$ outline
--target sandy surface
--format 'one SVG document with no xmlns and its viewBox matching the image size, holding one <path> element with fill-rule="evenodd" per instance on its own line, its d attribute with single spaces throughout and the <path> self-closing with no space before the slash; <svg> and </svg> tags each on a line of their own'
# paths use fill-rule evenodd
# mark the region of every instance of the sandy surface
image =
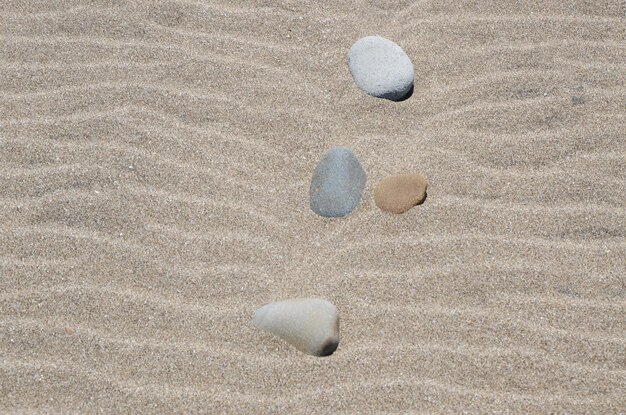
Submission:
<svg viewBox="0 0 626 415">
<path fill-rule="evenodd" d="M 0 412 L 273 414 L 278 413 L 504 413 L 625 413 L 626 409 L 626 215 L 625 200 L 626 4 L 621 1 L 372 1 L 242 1 L 2 0 L 0 14 Z M 301 296 L 320 296 L 333 302 L 341 313 L 342 339 L 338 351 L 328 359 L 305 356 L 250 324 L 254 310 L 267 302 Z M 416 66 L 416 90 L 409 100 L 398 104 L 369 97 L 355 87 L 347 67 L 347 50 L 360 36 L 382 34 L 402 46 Z M 309 180 L 317 160 L 333 144 L 353 148 L 369 176 L 362 203 L 348 218 L 331 220 L 315 216 L 308 207 Z M 429 176 L 428 200 L 403 216 L 383 215 L 374 204 L 373 189 L 381 177 L 412 170 Z"/>
</svg>

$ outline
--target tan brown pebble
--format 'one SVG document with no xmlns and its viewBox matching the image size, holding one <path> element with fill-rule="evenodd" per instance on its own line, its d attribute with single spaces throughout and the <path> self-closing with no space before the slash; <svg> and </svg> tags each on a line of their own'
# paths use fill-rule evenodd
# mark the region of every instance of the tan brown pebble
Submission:
<svg viewBox="0 0 626 415">
<path fill-rule="evenodd" d="M 403 213 L 415 206 L 421 204 L 425 200 L 428 181 L 426 177 L 420 174 L 401 174 L 387 177 L 381 180 L 376 187 L 374 196 L 376 205 L 383 211 L 399 214 Z"/>
</svg>

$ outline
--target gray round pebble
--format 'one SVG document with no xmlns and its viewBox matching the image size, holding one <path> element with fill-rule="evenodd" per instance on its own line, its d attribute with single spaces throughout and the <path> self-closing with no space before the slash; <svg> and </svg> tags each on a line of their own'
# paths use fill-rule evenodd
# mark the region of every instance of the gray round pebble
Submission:
<svg viewBox="0 0 626 415">
<path fill-rule="evenodd" d="M 355 82 L 360 89 L 372 96 L 397 101 L 405 99 L 412 91 L 414 79 L 414 69 L 411 61 L 402 48 L 392 41 L 379 36 L 369 36 L 360 39 L 352 46 L 348 54 L 348 65 Z"/>
<path fill-rule="evenodd" d="M 310 189 L 310 207 L 316 214 L 326 217 L 340 217 L 346 215 L 356 208 L 361 198 L 366 180 L 366 175 L 354 153 L 349 148 L 341 147 L 334 147 L 327 152 L 315 168 L 312 178 Z"/>
</svg>

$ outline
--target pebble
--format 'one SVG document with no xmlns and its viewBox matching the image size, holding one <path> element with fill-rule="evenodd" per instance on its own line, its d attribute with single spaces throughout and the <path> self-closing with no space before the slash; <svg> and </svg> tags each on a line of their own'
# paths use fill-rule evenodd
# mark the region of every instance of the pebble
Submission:
<svg viewBox="0 0 626 415">
<path fill-rule="evenodd" d="M 302 352 L 315 356 L 329 356 L 337 349 L 339 342 L 339 317 L 335 306 L 326 300 L 314 298 L 301 298 L 281 301 L 268 304 L 257 310 L 253 319 L 253 323 L 256 327 L 276 335 Z"/>
<path fill-rule="evenodd" d="M 316 214 L 326 217 L 341 217 L 346 215 L 356 208 L 361 198 L 366 181 L 366 175 L 361 165 L 355 155 L 348 147 L 334 147 L 326 153 L 316 167 L 313 174 L 310 189 L 310 207 Z"/>
<path fill-rule="evenodd" d="M 425 200 L 428 181 L 426 177 L 420 174 L 399 174 L 382 179 L 375 188 L 374 196 L 376 205 L 383 211 L 399 214 L 403 213 L 415 206 L 421 204 Z"/>
<path fill-rule="evenodd" d="M 402 48 L 395 43 L 385 38 L 378 36 L 369 36 L 360 39 L 352 46 L 348 54 L 348 66 L 355 82 L 359 88 L 371 96 L 388 99 L 394 101 L 399 101 L 407 98 L 412 92 L 414 80 L 414 69 L 411 61 Z"/>
</svg>

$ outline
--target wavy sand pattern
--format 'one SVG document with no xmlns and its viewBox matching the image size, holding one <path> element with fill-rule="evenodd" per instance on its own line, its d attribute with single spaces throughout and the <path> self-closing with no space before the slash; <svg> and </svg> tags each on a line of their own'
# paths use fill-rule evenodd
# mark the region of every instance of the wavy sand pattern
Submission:
<svg viewBox="0 0 626 415">
<path fill-rule="evenodd" d="M 364 413 L 552 412 L 617 413 L 626 411 L 626 188 L 625 181 L 626 82 L 625 3 L 620 1 L 526 2 L 351 1 L 347 2 L 179 0 L 5 0 L 0 9 L 0 412 L 109 413 Z M 342 320 L 342 344 L 332 357 L 321 359 L 306 356 L 251 326 L 252 312 L 263 303 L 298 296 L 324 296 L 338 307 Z M 357 38 L 376 33 L 398 42 L 412 59 L 416 69 L 416 92 L 404 103 L 369 98 L 355 87 L 346 65 L 346 51 Z M 315 216 L 308 208 L 309 177 L 321 153 L 334 144 L 353 148 L 369 177 L 362 204 L 344 220 L 328 220 Z M 373 202 L 373 187 L 385 175 L 414 170 L 427 174 L 431 182 L 426 203 L 399 217 L 380 213 Z"/>
</svg>

